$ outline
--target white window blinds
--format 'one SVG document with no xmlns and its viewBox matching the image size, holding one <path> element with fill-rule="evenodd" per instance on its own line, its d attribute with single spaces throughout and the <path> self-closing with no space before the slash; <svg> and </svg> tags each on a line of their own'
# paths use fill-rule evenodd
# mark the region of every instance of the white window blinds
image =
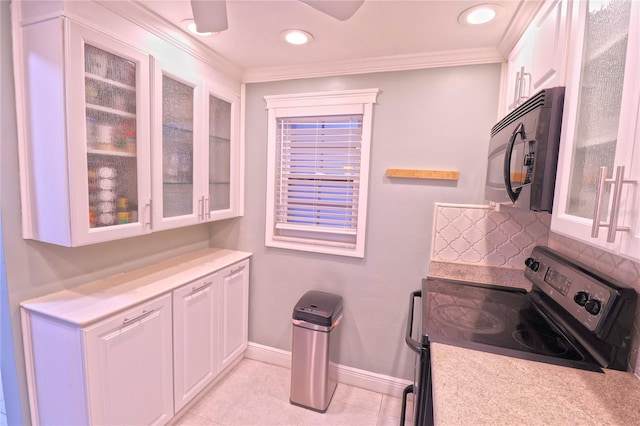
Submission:
<svg viewBox="0 0 640 426">
<path fill-rule="evenodd" d="M 365 250 L 367 208 L 373 109 L 379 89 L 365 89 L 274 95 L 265 96 L 268 112 L 266 210 L 265 245 L 269 247 L 363 258 Z"/>
<path fill-rule="evenodd" d="M 321 234 L 314 237 L 320 239 L 333 239 L 331 235 L 340 235 L 338 239 L 348 243 L 350 234 L 355 238 L 357 227 L 360 180 L 362 131 L 363 114 L 348 115 L 283 117 L 277 119 L 276 139 L 275 220 L 276 230 L 309 231 Z"/>
</svg>

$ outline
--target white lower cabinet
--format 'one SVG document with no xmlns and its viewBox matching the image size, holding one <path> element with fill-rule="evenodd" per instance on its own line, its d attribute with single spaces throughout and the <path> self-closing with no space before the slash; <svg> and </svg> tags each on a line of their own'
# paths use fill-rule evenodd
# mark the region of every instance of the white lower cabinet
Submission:
<svg viewBox="0 0 640 426">
<path fill-rule="evenodd" d="M 219 345 L 219 307 L 220 300 L 219 293 L 218 274 L 213 274 L 173 291 L 174 320 L 174 400 L 176 413 L 212 381 L 220 370 L 220 358 L 217 354 L 217 349 Z"/>
<path fill-rule="evenodd" d="M 139 270 L 111 277 L 69 290 L 65 290 L 21 303 L 23 333 L 32 423 L 58 425 L 158 425 L 167 423 L 242 355 L 247 346 L 249 254 L 227 250 L 207 249 Z"/>
<path fill-rule="evenodd" d="M 182 409 L 191 399 L 197 395 L 222 371 L 231 365 L 247 349 L 248 335 L 248 303 L 249 261 L 245 260 L 173 291 L 174 323 L 173 327 L 174 345 L 174 400 L 176 413 Z"/>
<path fill-rule="evenodd" d="M 222 368 L 226 368 L 247 348 L 248 336 L 248 299 L 249 265 L 248 261 L 243 262 L 220 271 L 222 279 L 222 343 Z"/>
<path fill-rule="evenodd" d="M 171 328 L 171 300 L 168 294 L 153 301 L 106 320 L 81 332 L 85 337 L 87 376 L 86 384 L 89 410 L 89 423 L 109 425 L 136 425 L 163 424 L 173 417 L 173 396 L 171 391 L 173 379 Z"/>
<path fill-rule="evenodd" d="M 33 424 L 68 425 L 75 424 L 128 425 L 165 424 L 174 414 L 172 392 L 173 373 L 172 356 L 172 325 L 171 300 L 168 294 L 87 327 L 79 327 L 36 313 L 23 314 L 25 341 L 25 353 L 30 381 L 30 403 Z"/>
</svg>

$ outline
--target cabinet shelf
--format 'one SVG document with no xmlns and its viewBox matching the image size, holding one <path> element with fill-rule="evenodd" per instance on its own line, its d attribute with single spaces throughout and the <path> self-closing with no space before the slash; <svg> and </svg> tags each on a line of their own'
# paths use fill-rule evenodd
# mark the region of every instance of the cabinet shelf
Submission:
<svg viewBox="0 0 640 426">
<path fill-rule="evenodd" d="M 133 86 L 122 83 L 118 81 L 87 72 L 85 72 L 85 77 L 100 82 L 116 87 L 133 92 L 137 89 Z"/>
<path fill-rule="evenodd" d="M 123 117 L 135 119 L 136 118 L 136 114 L 108 107 L 87 103 L 86 104 L 86 109 L 102 112 L 111 114 Z"/>
<path fill-rule="evenodd" d="M 163 123 L 162 126 L 164 132 L 165 130 L 172 131 L 177 131 L 182 132 L 193 133 L 193 129 L 186 127 L 188 126 L 172 123 Z"/>
<path fill-rule="evenodd" d="M 587 63 L 592 62 L 599 60 L 603 60 L 607 59 L 607 55 L 614 50 L 617 46 L 623 47 L 626 46 L 626 42 L 628 35 L 627 33 L 622 33 L 620 34 L 615 34 L 611 39 L 606 41 L 603 45 L 599 46 L 595 51 L 589 53 L 587 57 L 585 58 Z M 624 44 L 624 46 L 619 45 Z"/>
<path fill-rule="evenodd" d="M 87 147 L 87 154 L 91 154 L 111 156 L 122 157 L 126 157 L 135 158 L 137 153 L 133 152 L 125 151 L 114 149 L 106 149 Z"/>
<path fill-rule="evenodd" d="M 229 138 L 225 138 L 212 135 L 209 135 L 209 139 L 213 141 L 213 142 L 224 143 L 230 143 L 230 139 Z"/>
<path fill-rule="evenodd" d="M 603 146 L 607 144 L 615 144 L 617 139 L 617 135 L 613 134 L 615 135 L 596 137 L 581 140 L 576 148 L 586 148 L 598 146 Z"/>
</svg>

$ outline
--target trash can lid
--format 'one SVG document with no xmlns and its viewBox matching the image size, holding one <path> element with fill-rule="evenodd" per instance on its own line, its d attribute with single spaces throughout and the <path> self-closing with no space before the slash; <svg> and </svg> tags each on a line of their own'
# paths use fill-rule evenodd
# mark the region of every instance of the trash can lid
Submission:
<svg viewBox="0 0 640 426">
<path fill-rule="evenodd" d="M 341 296 L 334 294 L 312 290 L 305 293 L 296 304 L 293 311 L 293 319 L 298 320 L 302 320 L 314 324 L 328 326 L 332 325 L 342 312 L 343 308 L 343 300 Z"/>
</svg>

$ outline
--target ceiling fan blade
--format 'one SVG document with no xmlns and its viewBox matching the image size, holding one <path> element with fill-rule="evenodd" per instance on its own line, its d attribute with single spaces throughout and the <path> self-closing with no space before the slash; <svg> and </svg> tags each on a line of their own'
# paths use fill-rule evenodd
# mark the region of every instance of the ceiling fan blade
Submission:
<svg viewBox="0 0 640 426">
<path fill-rule="evenodd" d="M 300 0 L 304 3 L 315 9 L 327 14 L 341 21 L 344 21 L 350 18 L 360 7 L 365 0 Z"/>
<path fill-rule="evenodd" d="M 191 0 L 192 11 L 197 31 L 200 32 L 219 32 L 227 29 L 228 27 L 226 5 L 226 0 Z"/>
</svg>

